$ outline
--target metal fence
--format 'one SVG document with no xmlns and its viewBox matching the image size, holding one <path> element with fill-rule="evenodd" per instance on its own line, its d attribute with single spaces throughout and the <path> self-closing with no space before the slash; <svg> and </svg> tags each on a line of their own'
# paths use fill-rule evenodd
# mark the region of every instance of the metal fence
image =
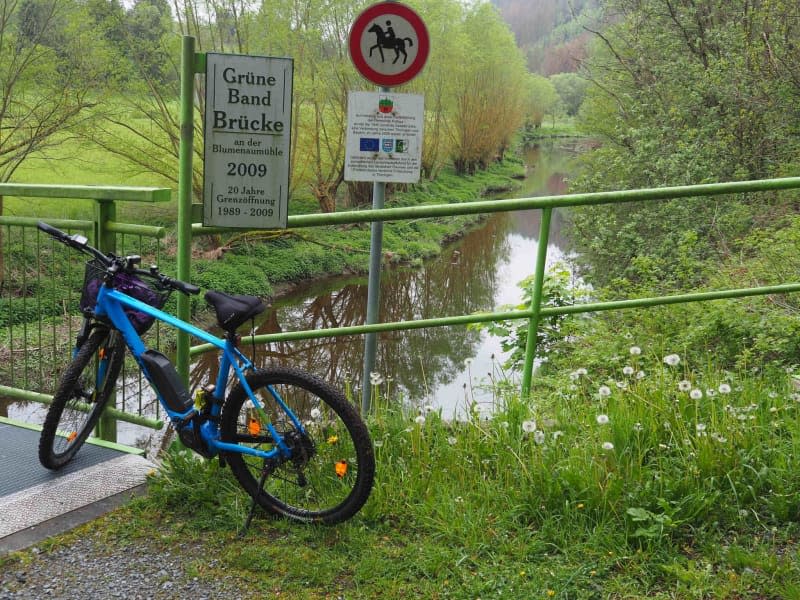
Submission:
<svg viewBox="0 0 800 600">
<path fill-rule="evenodd" d="M 289 216 L 288 227 L 295 228 L 539 209 L 542 216 L 536 251 L 531 253 L 534 284 L 531 305 L 527 310 L 444 316 L 438 318 L 316 330 L 286 332 L 254 336 L 254 343 L 278 342 L 467 324 L 515 319 L 528 319 L 529 325 L 522 389 L 523 397 L 530 394 L 538 328 L 541 319 L 553 316 L 762 295 L 800 292 L 800 283 L 721 290 L 556 307 L 544 306 L 542 294 L 552 211 L 557 208 L 800 189 L 800 177 L 790 178 L 545 197 L 499 200 L 333 213 Z M 47 288 L 82 275 L 82 265 L 48 268 L 50 250 L 37 233 L 28 231 L 36 222 L 35 218 L 0 217 L 1 243 L 6 264 L 0 271 L 3 280 L 0 298 L 0 361 L 5 369 L 10 355 L 12 383 L 0 385 L 0 396 L 47 402 L 49 397 L 40 383 L 49 371 L 43 358 L 61 354 L 71 338 L 67 306 L 78 302 Z M 115 221 L 113 196 L 115 188 L 69 188 L 53 186 L 18 186 L 10 190 L 9 184 L 0 184 L 0 194 L 34 197 L 89 197 L 96 201 L 94 220 L 47 220 L 62 228 L 92 232 L 102 249 L 127 248 L 123 236 L 135 236 L 141 246 L 159 251 L 151 244 L 165 235 L 164 228 L 122 224 Z M 160 425 L 158 419 L 141 417 L 142 401 L 127 398 L 141 397 L 142 383 L 131 383 L 125 378 L 122 399 L 115 410 L 107 411 L 112 418 L 156 427 Z M 178 227 L 178 262 L 188 266 L 191 236 L 226 231 L 191 224 L 192 210 L 181 210 L 187 221 Z M 157 202 L 169 198 L 169 190 L 149 189 L 141 198 L 125 197 L 120 200 Z M 188 373 L 189 357 L 211 349 L 206 344 L 190 348 L 179 368 Z M 8 257 L 19 255 L 22 262 L 9 266 Z M 108 423 L 103 434 L 110 437 L 114 430 Z M 28 320 L 28 310 L 41 316 Z M 44 280 L 35 274 L 49 273 Z M 49 295 L 54 303 L 44 301 Z M 98 192 L 87 196 L 87 190 Z"/>
<path fill-rule="evenodd" d="M 153 188 L 0 184 L 0 196 L 12 196 L 25 199 L 24 212 L 28 214 L 40 213 L 41 217 L 0 215 L 0 416 L 7 416 L 11 405 L 27 421 L 36 420 L 42 404 L 50 404 L 57 379 L 68 363 L 81 320 L 78 305 L 86 258 L 56 242 L 35 228 L 39 218 L 68 232 L 79 232 L 88 237 L 94 245 L 108 252 L 143 255 L 144 260 L 158 263 L 162 257 L 162 238 L 167 234 L 164 227 L 121 223 L 116 220 L 118 202 L 152 203 L 169 201 L 171 194 L 169 189 Z M 98 427 L 98 436 L 113 442 L 117 436 L 117 420 L 153 428 L 161 428 L 160 408 L 136 368 L 128 364 L 123 370 L 116 396 Z M 71 218 L 54 218 L 42 210 L 42 199 L 49 199 L 49 213 L 54 212 L 53 205 Z M 150 335 L 150 343 L 157 346 L 165 342 L 158 327 Z M 18 203 L 14 212 L 22 212 Z"/>
<path fill-rule="evenodd" d="M 542 296 L 552 211 L 557 208 L 714 196 L 785 190 L 800 189 L 800 177 L 789 178 L 591 193 L 556 196 L 471 202 L 456 204 L 431 205 L 327 214 L 314 214 L 290 216 L 287 223 L 290 228 L 466 215 L 536 209 L 543 210 L 535 258 L 532 262 L 534 281 L 530 308 L 522 311 L 499 312 L 448 316 L 438 318 L 329 329 L 278 333 L 254 336 L 255 343 L 263 343 L 404 330 L 518 319 L 529 319 L 529 325 L 522 385 L 522 396 L 530 395 L 538 329 L 541 319 L 551 316 L 657 306 L 662 305 L 762 295 L 790 293 L 800 291 L 800 283 L 713 291 L 606 302 L 598 302 L 559 307 L 543 307 Z M 209 346 L 201 345 L 191 349 L 192 355 L 209 350 Z M 193 233 L 220 231 L 193 225 Z"/>
</svg>

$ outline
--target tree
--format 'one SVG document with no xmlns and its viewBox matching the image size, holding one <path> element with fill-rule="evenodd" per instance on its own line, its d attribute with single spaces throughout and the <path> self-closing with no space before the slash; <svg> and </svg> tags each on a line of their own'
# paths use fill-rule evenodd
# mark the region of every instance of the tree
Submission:
<svg viewBox="0 0 800 600">
<path fill-rule="evenodd" d="M 450 119 L 453 161 L 457 173 L 471 173 L 501 156 L 510 143 L 512 135 L 521 125 L 524 117 L 526 71 L 524 58 L 516 46 L 512 35 L 493 7 L 487 4 L 478 4 L 466 13 L 463 25 L 465 38 L 470 44 L 463 55 L 463 63 L 450 74 L 456 86 L 453 103 L 455 108 Z"/>
<path fill-rule="evenodd" d="M 575 73 L 560 73 L 555 75 L 550 76 L 549 79 L 555 88 L 568 116 L 576 116 L 583 101 L 585 96 L 588 83 L 586 79 Z"/>
<path fill-rule="evenodd" d="M 105 79 L 100 75 L 105 67 L 103 48 L 91 31 L 81 31 L 77 7 L 66 0 L 29 0 L 24 3 L 14 0 L 4 2 L 0 8 L 0 51 L 4 59 L 0 62 L 0 181 L 8 181 L 20 164 L 32 155 L 64 142 L 68 137 L 65 133 L 82 119 L 87 108 L 93 106 L 95 93 L 103 87 Z"/>
<path fill-rule="evenodd" d="M 586 176 L 576 183 L 582 189 L 601 190 L 764 178 L 783 174 L 798 164 L 796 125 L 800 92 L 794 79 L 800 33 L 797 26 L 798 4 L 787 2 L 755 3 L 749 0 L 612 0 L 607 3 L 606 28 L 596 31 L 596 49 L 586 71 L 593 82 L 581 111 L 583 126 L 601 137 L 603 146 L 590 157 Z M 677 201 L 637 206 L 611 207 L 576 213 L 577 243 L 594 259 L 604 282 L 618 277 L 642 282 L 655 264 L 665 281 L 691 281 L 696 275 L 682 270 L 687 258 L 677 251 L 691 237 L 711 243 L 694 246 L 692 260 L 704 258 L 702 253 L 726 251 L 728 237 L 739 235 L 749 224 L 748 197 L 730 200 Z"/>
<path fill-rule="evenodd" d="M 536 128 L 540 127 L 546 115 L 554 113 L 559 101 L 559 96 L 552 82 L 546 78 L 532 73 L 528 78 L 528 89 L 526 109 L 526 116 L 527 124 Z"/>
<path fill-rule="evenodd" d="M 87 112 L 94 104 L 94 99 L 106 84 L 107 80 L 102 74 L 107 66 L 107 52 L 93 30 L 83 27 L 84 14 L 79 6 L 67 0 L 6 0 L 0 7 L 0 91 L 0 181 L 9 181 L 21 164 L 33 156 L 46 158 L 48 150 L 70 139 L 72 129 L 88 117 Z M 0 279 L 3 273 L 2 235 L 0 231 Z M 0 216 L 3 212 L 3 203 L 0 195 Z"/>
</svg>

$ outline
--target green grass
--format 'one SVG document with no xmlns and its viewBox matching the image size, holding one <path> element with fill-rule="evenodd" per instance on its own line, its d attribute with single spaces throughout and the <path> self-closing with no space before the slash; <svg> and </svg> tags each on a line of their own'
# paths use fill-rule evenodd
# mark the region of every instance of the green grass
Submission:
<svg viewBox="0 0 800 600">
<path fill-rule="evenodd" d="M 547 119 L 542 123 L 541 127 L 533 129 L 527 129 L 522 132 L 522 139 L 526 142 L 530 142 L 542 139 L 566 137 L 585 137 L 585 134 L 576 127 L 574 118 L 568 117 L 562 117 L 557 120 Z"/>
<path fill-rule="evenodd" d="M 172 552 L 187 540 L 204 546 L 217 565 L 194 564 L 191 573 L 210 578 L 224 574 L 242 579 L 253 597 L 332 598 L 798 598 L 800 565 L 797 559 L 800 509 L 800 402 L 791 377 L 783 373 L 726 372 L 680 362 L 668 365 L 660 348 L 644 346 L 642 351 L 608 359 L 607 368 L 584 373 L 578 366 L 537 379 L 533 401 L 520 400 L 516 382 L 499 383 L 493 406 L 473 406 L 468 420 L 448 423 L 432 410 L 409 413 L 385 397 L 376 397 L 377 413 L 369 419 L 378 465 L 377 483 L 368 503 L 353 520 L 335 527 L 302 526 L 260 515 L 245 540 L 235 537 L 248 509 L 248 499 L 218 462 L 199 462 L 184 452 L 170 451 L 160 472 L 150 480 L 150 495 L 80 531 L 77 535 L 103 535 L 113 545 L 152 538 Z"/>
</svg>

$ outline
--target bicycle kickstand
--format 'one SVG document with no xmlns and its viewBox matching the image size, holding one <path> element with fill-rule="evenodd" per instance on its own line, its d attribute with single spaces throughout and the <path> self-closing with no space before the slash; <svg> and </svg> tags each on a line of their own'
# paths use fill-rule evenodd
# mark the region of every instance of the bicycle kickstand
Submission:
<svg viewBox="0 0 800 600">
<path fill-rule="evenodd" d="M 262 469 L 262 473 L 258 485 L 256 495 L 253 496 L 251 506 L 248 515 L 244 524 L 238 535 L 240 539 L 244 538 L 246 535 L 255 513 L 257 507 L 257 503 L 256 499 L 258 494 L 262 493 L 263 486 L 270 471 L 267 459 L 264 459 L 264 465 Z"/>
</svg>

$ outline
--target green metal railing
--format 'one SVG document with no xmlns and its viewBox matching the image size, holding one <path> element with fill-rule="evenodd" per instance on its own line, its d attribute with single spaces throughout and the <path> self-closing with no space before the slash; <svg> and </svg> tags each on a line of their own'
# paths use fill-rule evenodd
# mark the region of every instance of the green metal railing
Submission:
<svg viewBox="0 0 800 600">
<path fill-rule="evenodd" d="M 662 305 L 763 295 L 800 292 L 800 283 L 710 291 L 605 302 L 593 302 L 561 307 L 542 306 L 542 294 L 552 211 L 557 208 L 643 201 L 800 189 L 800 177 L 791 178 L 571 195 L 472 202 L 335 213 L 289 216 L 289 228 L 477 214 L 537 209 L 542 211 L 537 249 L 532 264 L 534 283 L 530 308 L 522 310 L 446 316 L 435 318 L 316 330 L 286 332 L 254 336 L 254 343 L 280 342 L 448 326 L 527 318 L 529 325 L 522 388 L 523 395 L 530 395 L 538 327 L 542 318 L 551 316 L 650 307 Z M 169 190 L 145 188 L 101 188 L 77 186 L 21 186 L 17 184 L 0 184 L 0 194 L 31 197 L 89 198 L 96 201 L 94 220 L 47 219 L 60 228 L 89 232 L 104 251 L 116 251 L 120 236 L 129 235 L 162 238 L 164 228 L 116 222 L 115 201 L 108 199 L 116 194 L 129 201 L 161 202 L 169 198 Z M 113 419 L 156 428 L 161 426 L 161 421 L 111 408 L 106 415 L 104 439 L 114 439 Z M 51 396 L 17 386 L 0 385 L 0 396 L 47 403 Z M 37 218 L 0 216 L 0 230 L 8 240 L 10 228 L 17 227 L 22 231 L 35 226 Z M 186 216 L 183 229 L 193 236 L 226 231 L 190 223 L 194 205 L 181 213 Z M 182 368 L 187 374 L 189 357 L 212 349 L 208 344 L 189 348 Z M 188 270 L 188 256 L 178 259 L 183 262 L 181 270 Z"/>
<path fill-rule="evenodd" d="M 788 178 L 581 194 L 472 202 L 457 204 L 433 205 L 350 212 L 290 216 L 287 223 L 290 228 L 464 215 L 537 209 L 543 210 L 535 260 L 533 291 L 530 308 L 522 311 L 495 312 L 329 329 L 277 333 L 254 336 L 255 343 L 266 343 L 458 325 L 514 319 L 529 319 L 529 324 L 522 387 L 523 397 L 530 394 L 538 328 L 542 318 L 551 316 L 648 307 L 671 304 L 761 295 L 793 293 L 800 291 L 800 283 L 704 292 L 605 302 L 587 303 L 561 307 L 542 307 L 542 294 L 552 211 L 557 208 L 722 195 L 796 189 L 800 189 L 800 177 Z M 225 230 L 194 225 L 193 234 L 218 233 Z M 192 347 L 190 354 L 198 354 L 212 349 L 208 344 Z"/>
<path fill-rule="evenodd" d="M 1 369 L 0 398 L 49 404 L 53 395 L 44 392 L 54 383 L 54 371 L 67 364 L 78 325 L 77 306 L 84 270 L 84 258 L 62 247 L 34 228 L 40 218 L 0 215 L 0 321 L 6 324 L 0 328 L 0 353 L 7 353 Z M 143 203 L 167 202 L 171 196 L 170 189 L 143 187 L 52 185 L 0 183 L 0 201 L 5 196 L 30 199 L 55 199 L 70 206 L 69 212 L 81 212 L 74 204 L 75 200 L 92 200 L 90 219 L 45 218 L 50 224 L 68 231 L 78 231 L 89 237 L 94 245 L 106 252 L 144 254 L 145 240 L 159 240 L 165 236 L 166 228 L 117 222 L 117 203 L 121 201 Z M 120 386 L 122 396 L 119 406 L 113 405 L 105 412 L 98 429 L 99 437 L 111 441 L 116 440 L 116 421 L 123 421 L 153 428 L 162 428 L 162 420 L 142 415 L 141 381 L 138 377 L 128 385 Z M 131 385 L 138 398 L 130 402 L 124 395 Z M 160 244 L 150 242 L 150 249 L 157 260 Z M 133 410 L 125 410 L 130 403 L 138 404 Z"/>
</svg>

